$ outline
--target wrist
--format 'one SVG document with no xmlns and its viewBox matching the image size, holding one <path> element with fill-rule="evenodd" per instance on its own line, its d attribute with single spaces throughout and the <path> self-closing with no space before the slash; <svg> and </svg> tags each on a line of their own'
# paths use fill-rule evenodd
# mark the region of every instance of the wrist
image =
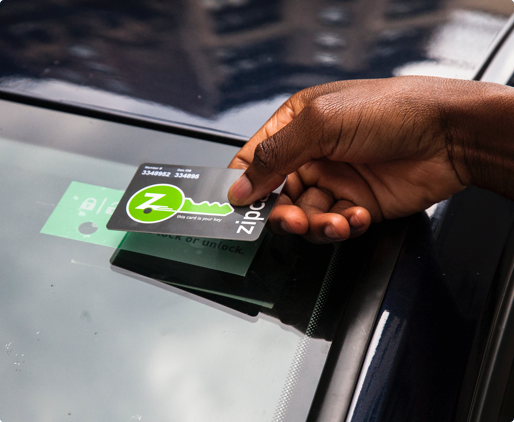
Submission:
<svg viewBox="0 0 514 422">
<path fill-rule="evenodd" d="M 479 82 L 459 81 L 455 90 L 450 90 L 447 100 L 441 106 L 441 124 L 445 138 L 448 155 L 461 182 L 467 186 L 472 185 L 490 190 L 514 200 L 514 88 L 496 84 Z"/>
</svg>

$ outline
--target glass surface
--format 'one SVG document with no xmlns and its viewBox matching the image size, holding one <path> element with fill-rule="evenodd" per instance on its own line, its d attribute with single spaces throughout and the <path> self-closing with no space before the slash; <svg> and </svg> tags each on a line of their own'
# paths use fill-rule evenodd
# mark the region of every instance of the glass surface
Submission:
<svg viewBox="0 0 514 422">
<path fill-rule="evenodd" d="M 124 0 L 109 0 L 109 7 L 99 0 L 8 0 L 1 2 L 0 25 L 0 88 L 60 101 L 83 104 L 235 133 L 249 138 L 291 94 L 310 86 L 346 79 L 385 78 L 397 75 L 418 74 L 471 79 L 487 53 L 489 45 L 514 10 L 513 2 L 506 0 L 470 0 L 454 1 L 432 0 L 384 0 L 362 1 L 320 0 L 197 0 L 128 2 Z"/>
<path fill-rule="evenodd" d="M 313 309 L 322 310 L 319 292 L 325 285 L 324 270 L 313 285 L 315 290 L 304 296 L 311 302 L 295 314 L 293 305 L 283 306 L 288 312 L 277 309 L 236 309 L 245 302 L 206 293 L 203 297 L 147 277 L 143 274 L 112 266 L 109 261 L 117 257 L 115 248 L 39 233 L 72 181 L 115 189 L 125 189 L 139 163 L 145 161 L 162 161 L 195 165 L 225 166 L 237 149 L 213 143 L 0 101 L 0 191 L 3 207 L 0 224 L 0 336 L 5 351 L 1 355 L 0 421 L 164 421 L 276 421 L 305 419 L 330 345 L 329 341 L 316 334 L 318 318 L 311 317 Z M 267 267 L 273 254 L 262 252 L 256 276 Z M 293 285 L 287 298 L 295 305 L 299 300 L 293 293 L 300 287 Z M 297 264 L 288 266 L 283 279 L 299 280 L 291 278 Z M 308 262 L 309 257 L 296 258 L 295 262 Z M 269 251 L 275 242 L 264 241 Z"/>
</svg>

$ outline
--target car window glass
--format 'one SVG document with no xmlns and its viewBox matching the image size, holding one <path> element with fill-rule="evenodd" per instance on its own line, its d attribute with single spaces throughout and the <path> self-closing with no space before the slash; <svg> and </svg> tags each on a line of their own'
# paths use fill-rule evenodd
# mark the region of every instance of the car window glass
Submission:
<svg viewBox="0 0 514 422">
<path fill-rule="evenodd" d="M 323 332 L 320 323 L 330 277 L 326 275 L 335 252 L 334 246 L 320 247 L 308 246 L 293 238 L 278 240 L 267 234 L 245 278 L 113 247 L 40 232 L 68 188 L 74 183 L 123 191 L 140 161 L 167 161 L 200 165 L 225 166 L 237 148 L 199 140 L 132 127 L 0 101 L 0 193 L 3 205 L 0 234 L 0 333 L 3 343 L 0 418 L 6 420 L 120 420 L 239 421 L 288 420 L 291 409 L 305 419 L 330 346 L 333 327 Z M 101 196 L 77 200 L 76 213 L 99 214 L 109 211 Z M 273 293 L 265 300 L 254 300 L 255 286 Z M 94 236 L 95 227 L 75 228 L 84 236 Z M 201 280 L 211 283 L 207 290 L 193 284 Z M 229 284 L 249 282 L 248 290 Z"/>
</svg>

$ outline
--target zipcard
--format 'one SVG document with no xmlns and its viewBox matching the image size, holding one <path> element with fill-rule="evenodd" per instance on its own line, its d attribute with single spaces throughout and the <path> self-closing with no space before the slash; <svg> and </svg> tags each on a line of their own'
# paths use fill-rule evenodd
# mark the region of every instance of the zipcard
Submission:
<svg viewBox="0 0 514 422">
<path fill-rule="evenodd" d="M 144 163 L 140 166 L 107 224 L 107 229 L 114 230 L 151 233 L 249 241 L 254 241 L 258 239 L 282 189 L 283 185 L 265 197 L 248 206 L 240 207 L 231 206 L 226 195 L 230 187 L 245 171 L 238 169 L 233 169 Z"/>
</svg>

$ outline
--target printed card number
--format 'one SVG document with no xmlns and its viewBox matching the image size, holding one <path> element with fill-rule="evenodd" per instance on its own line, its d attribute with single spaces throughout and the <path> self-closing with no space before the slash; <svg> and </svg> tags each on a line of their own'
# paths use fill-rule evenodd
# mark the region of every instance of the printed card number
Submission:
<svg viewBox="0 0 514 422">
<path fill-rule="evenodd" d="M 158 171 L 152 170 L 153 171 L 147 170 L 143 170 L 141 174 L 144 175 L 158 176 L 165 177 L 169 177 L 171 176 L 171 172 L 162 171 Z"/>
<path fill-rule="evenodd" d="M 199 179 L 200 174 L 186 173 L 184 173 L 178 172 L 174 174 L 174 178 L 178 178 L 195 179 Z"/>
</svg>

